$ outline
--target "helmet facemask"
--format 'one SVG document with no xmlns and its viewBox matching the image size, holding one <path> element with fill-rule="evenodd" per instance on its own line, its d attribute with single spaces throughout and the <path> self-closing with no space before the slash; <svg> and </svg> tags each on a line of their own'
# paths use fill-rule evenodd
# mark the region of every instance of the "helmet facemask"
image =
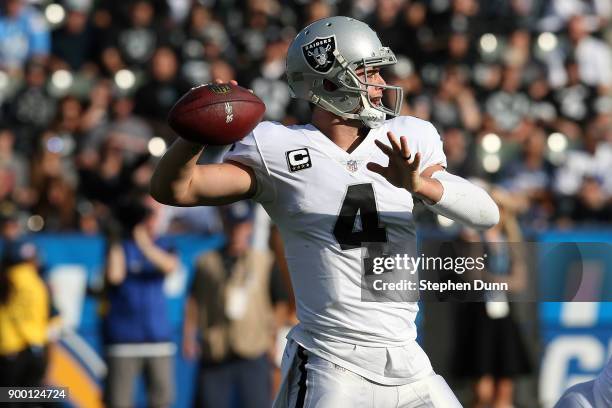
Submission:
<svg viewBox="0 0 612 408">
<path fill-rule="evenodd" d="M 381 50 L 382 56 L 363 58 L 359 61 L 349 65 L 343 57 L 337 52 L 336 58 L 344 69 L 344 75 L 339 78 L 345 89 L 352 91 L 359 92 L 363 108 L 357 113 L 358 119 L 362 120 L 367 127 L 374 128 L 381 126 L 385 119 L 386 115 L 395 116 L 399 116 L 402 108 L 403 93 L 403 89 L 398 86 L 368 82 L 368 69 L 387 67 L 396 63 L 397 59 L 393 53 L 389 48 L 385 47 Z M 395 93 L 395 104 L 392 108 L 385 106 L 382 96 L 379 105 L 373 102 L 368 91 L 369 87 L 381 88 L 384 91 L 391 91 Z M 363 81 L 357 74 L 356 69 L 363 68 Z"/>
</svg>

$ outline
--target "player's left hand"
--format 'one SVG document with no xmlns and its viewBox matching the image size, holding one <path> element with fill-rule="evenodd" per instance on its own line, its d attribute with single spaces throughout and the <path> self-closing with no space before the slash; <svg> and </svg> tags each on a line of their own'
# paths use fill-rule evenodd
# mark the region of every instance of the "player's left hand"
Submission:
<svg viewBox="0 0 612 408">
<path fill-rule="evenodd" d="M 390 130 L 387 134 L 391 147 L 378 140 L 375 140 L 376 145 L 389 157 L 389 165 L 385 167 L 373 162 L 367 164 L 368 169 L 383 176 L 391 184 L 399 188 L 404 188 L 414 194 L 419 193 L 421 187 L 423 183 L 421 175 L 419 173 L 419 167 L 422 156 L 418 152 L 413 156 L 409 150 L 407 138 L 403 136 L 398 140 Z"/>
</svg>

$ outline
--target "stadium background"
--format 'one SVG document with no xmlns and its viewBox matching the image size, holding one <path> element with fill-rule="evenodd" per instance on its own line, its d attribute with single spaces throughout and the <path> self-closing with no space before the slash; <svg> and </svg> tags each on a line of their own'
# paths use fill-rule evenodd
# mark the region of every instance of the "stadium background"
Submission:
<svg viewBox="0 0 612 408">
<path fill-rule="evenodd" d="M 97 406 L 104 369 L 99 333 L 98 299 L 92 294 L 101 281 L 105 226 L 115 197 L 136 190 L 145 191 L 154 163 L 174 137 L 163 121 L 169 108 L 188 87 L 215 79 L 233 79 L 253 90 L 267 105 L 266 119 L 298 124 L 308 120 L 308 104 L 290 100 L 283 76 L 285 50 L 298 29 L 310 21 L 334 14 L 350 15 L 368 22 L 401 59 L 394 69 L 386 73 L 388 80 L 405 88 L 405 113 L 431 120 L 442 134 L 450 171 L 488 183 L 516 210 L 527 239 L 536 241 L 581 242 L 611 242 L 612 230 L 612 5 L 606 0 L 469 0 L 295 1 L 114 1 L 68 0 L 62 2 L 7 0 L 4 7 L 17 7 L 19 18 L 8 21 L 6 8 L 0 13 L 0 210 L 16 215 L 38 246 L 55 306 L 61 313 L 64 329 L 52 352 L 50 378 L 59 384 L 70 384 L 74 406 Z M 612 307 L 604 303 L 539 303 L 522 323 L 536 323 L 530 349 L 540 368 L 536 374 L 519 384 L 517 406 L 534 406 L 538 400 L 546 407 L 570 384 L 593 377 L 612 354 Z M 222 244 L 217 213 L 209 209 L 172 210 L 160 208 L 163 233 L 175 234 L 183 268 L 165 284 L 178 343 L 184 298 L 196 253 Z M 185 362 L 178 352 L 176 366 L 177 406 L 188 406 L 193 393 L 194 364 Z M 556 259 L 544 259 L 538 271 L 544 283 L 560 280 L 566 266 Z M 421 325 L 444 333 L 448 311 L 424 308 Z M 444 219 L 422 214 L 424 233 L 453 232 L 456 227 Z M 609 296 L 612 262 L 609 256 L 593 260 L 607 275 L 602 294 Z M 435 368 L 445 374 L 444 352 L 432 356 Z M 109 157 L 119 157 L 122 166 L 108 177 Z M 428 343 L 427 330 L 421 332 L 426 347 L 441 348 L 440 341 Z"/>
</svg>

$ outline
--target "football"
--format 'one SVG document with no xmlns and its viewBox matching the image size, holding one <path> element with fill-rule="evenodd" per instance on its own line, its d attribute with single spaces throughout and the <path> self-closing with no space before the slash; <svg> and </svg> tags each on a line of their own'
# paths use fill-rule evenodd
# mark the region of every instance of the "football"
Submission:
<svg viewBox="0 0 612 408">
<path fill-rule="evenodd" d="M 208 145 L 226 145 L 231 144 L 245 137 L 263 118 L 265 111 L 265 105 L 258 97 L 245 88 L 231 84 L 226 83 L 222 84 L 208 84 L 194 87 L 179 99 L 171 109 L 168 115 L 168 125 L 182 137 L 193 142 Z"/>
</svg>

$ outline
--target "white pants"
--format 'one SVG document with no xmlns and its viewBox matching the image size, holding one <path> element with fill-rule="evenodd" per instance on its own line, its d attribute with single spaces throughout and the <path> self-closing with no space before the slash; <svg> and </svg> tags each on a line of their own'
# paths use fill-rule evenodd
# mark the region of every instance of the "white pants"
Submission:
<svg viewBox="0 0 612 408">
<path fill-rule="evenodd" d="M 443 378 L 435 374 L 409 384 L 398 386 L 386 386 L 372 382 L 363 377 L 308 352 L 291 341 L 289 341 L 283 360 L 283 380 L 279 394 L 274 404 L 274 408 L 340 408 L 344 407 L 363 408 L 460 408 L 461 405 Z"/>
</svg>

